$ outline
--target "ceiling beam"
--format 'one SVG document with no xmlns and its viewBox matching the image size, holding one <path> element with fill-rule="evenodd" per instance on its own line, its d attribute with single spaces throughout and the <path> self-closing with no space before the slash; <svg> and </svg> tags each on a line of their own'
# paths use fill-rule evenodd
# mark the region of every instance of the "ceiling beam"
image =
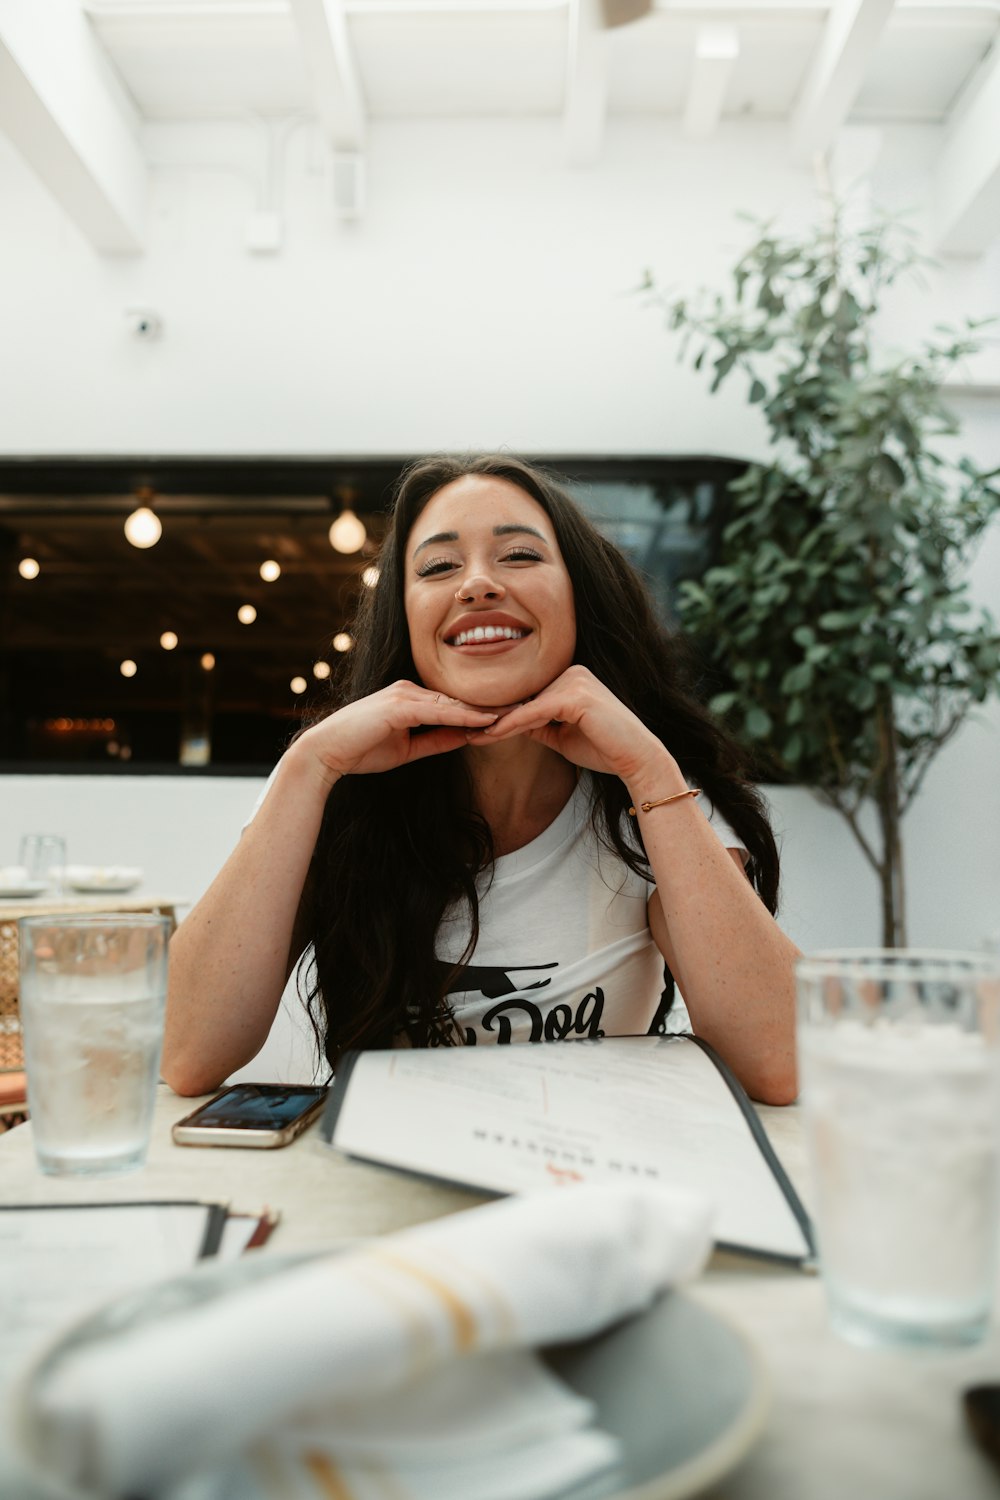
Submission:
<svg viewBox="0 0 1000 1500">
<path fill-rule="evenodd" d="M 101 253 L 134 253 L 142 251 L 147 169 L 135 137 L 139 123 L 132 105 L 101 48 L 77 0 L 0 0 L 0 128 L 88 241 Z"/>
<path fill-rule="evenodd" d="M 932 230 L 938 253 L 972 255 L 981 253 L 1000 233 L 1000 43 L 994 45 L 958 106 L 948 127 L 935 175 Z"/>
<path fill-rule="evenodd" d="M 839 128 L 845 121 L 864 80 L 867 68 L 894 6 L 895 0 L 833 0 L 819 45 L 792 114 L 790 125 L 790 146 L 793 160 L 805 164 L 830 147 Z"/>
<path fill-rule="evenodd" d="M 349 37 L 344 0 L 289 0 L 289 8 L 298 32 L 303 61 L 311 82 L 313 99 L 322 128 L 329 144 L 336 153 L 354 153 L 362 150 L 366 131 L 366 110 L 353 48 Z"/>
<path fill-rule="evenodd" d="M 700 27 L 696 36 L 695 51 L 682 125 L 683 136 L 692 139 L 706 139 L 714 133 L 721 119 L 729 84 L 739 56 L 739 36 L 736 26 L 718 24 Z"/>
<path fill-rule="evenodd" d="M 599 0 L 570 0 L 566 94 L 564 114 L 564 136 L 567 162 L 575 166 L 591 165 L 598 159 L 603 143 L 607 110 L 607 60 L 604 16 Z"/>
</svg>

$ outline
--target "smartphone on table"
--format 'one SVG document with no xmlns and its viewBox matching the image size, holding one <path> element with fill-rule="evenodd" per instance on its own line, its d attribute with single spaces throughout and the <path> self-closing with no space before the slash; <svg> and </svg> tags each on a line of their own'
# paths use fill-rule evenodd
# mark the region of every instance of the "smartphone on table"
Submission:
<svg viewBox="0 0 1000 1500">
<path fill-rule="evenodd" d="M 172 1125 L 173 1142 L 181 1145 L 273 1148 L 288 1144 L 307 1127 L 322 1109 L 328 1093 L 327 1086 L 239 1083 L 223 1089 L 211 1099 Z"/>
</svg>

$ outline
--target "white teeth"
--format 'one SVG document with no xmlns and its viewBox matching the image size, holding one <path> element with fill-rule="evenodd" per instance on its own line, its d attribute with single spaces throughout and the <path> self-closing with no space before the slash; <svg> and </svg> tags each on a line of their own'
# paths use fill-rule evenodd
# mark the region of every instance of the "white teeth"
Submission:
<svg viewBox="0 0 1000 1500">
<path fill-rule="evenodd" d="M 453 638 L 451 644 L 457 646 L 478 642 L 490 642 L 503 639 L 521 639 L 527 633 L 516 628 L 487 625 L 489 626 L 478 626 L 466 631 L 461 632 Z"/>
</svg>

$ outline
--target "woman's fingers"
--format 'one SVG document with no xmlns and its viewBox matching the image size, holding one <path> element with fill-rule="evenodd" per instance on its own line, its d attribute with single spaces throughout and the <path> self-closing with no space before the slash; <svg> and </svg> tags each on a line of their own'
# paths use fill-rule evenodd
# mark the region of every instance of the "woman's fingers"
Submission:
<svg viewBox="0 0 1000 1500">
<path fill-rule="evenodd" d="M 466 731 L 485 728 L 495 721 L 496 713 L 428 690 L 412 682 L 400 681 L 374 694 L 347 705 L 307 732 L 326 770 L 338 775 L 375 773 L 387 771 L 410 760 L 464 744 Z M 445 739 L 431 737 L 436 729 L 448 729 Z M 428 741 L 415 751 L 414 745 L 422 740 Z"/>
<path fill-rule="evenodd" d="M 495 723 L 481 732 L 488 740 L 497 740 L 529 732 L 554 723 L 576 723 L 584 712 L 584 705 L 569 694 L 557 690 L 556 684 L 552 684 L 533 699 L 500 712 Z"/>
<path fill-rule="evenodd" d="M 547 710 L 538 700 L 511 711 L 491 725 L 484 727 L 481 732 L 482 737 L 491 741 L 497 741 L 526 733 L 552 723 L 554 719 L 553 713 Z"/>
<path fill-rule="evenodd" d="M 642 722 L 587 669 L 574 664 L 530 701 L 516 708 L 488 728 L 468 735 L 469 743 L 493 744 L 520 735 L 527 735 L 580 766 L 617 775 L 627 782 L 640 758 L 648 754 L 647 740 L 658 744 Z"/>
<path fill-rule="evenodd" d="M 499 711 L 468 704 L 442 693 L 436 693 L 407 683 L 408 691 L 400 695 L 401 716 L 396 726 L 412 728 L 432 724 L 467 725 L 477 727 L 493 722 L 497 717 Z"/>
<path fill-rule="evenodd" d="M 495 710 L 476 707 L 453 699 L 447 699 L 438 694 L 435 703 L 427 705 L 417 705 L 415 725 L 435 723 L 476 727 L 488 726 L 496 721 L 498 716 Z"/>
</svg>

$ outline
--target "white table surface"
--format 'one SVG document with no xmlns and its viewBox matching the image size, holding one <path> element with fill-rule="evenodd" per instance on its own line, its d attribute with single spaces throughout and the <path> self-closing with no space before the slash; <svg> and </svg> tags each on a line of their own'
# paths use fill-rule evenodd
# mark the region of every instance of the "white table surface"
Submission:
<svg viewBox="0 0 1000 1500">
<path fill-rule="evenodd" d="M 774 1402 L 762 1437 L 743 1463 L 709 1494 L 715 1500 L 997 1500 L 1000 1476 L 968 1436 L 960 1402 L 964 1386 L 1000 1380 L 1000 1335 L 995 1324 L 986 1342 L 969 1351 L 941 1353 L 860 1350 L 838 1340 L 826 1327 L 824 1299 L 818 1276 L 729 1256 L 717 1256 L 691 1292 L 708 1307 L 742 1329 L 756 1345 L 771 1375 Z M 199 1197 L 227 1201 L 234 1210 L 278 1209 L 283 1216 L 264 1253 L 331 1247 L 346 1240 L 385 1233 L 476 1204 L 477 1196 L 342 1159 L 321 1141 L 315 1126 L 288 1148 L 273 1151 L 178 1147 L 170 1142 L 169 1125 L 195 1106 L 161 1086 L 150 1159 L 142 1171 L 111 1179 L 61 1179 L 42 1176 L 35 1167 L 30 1124 L 0 1136 L 0 1203 L 76 1202 Z M 809 1203 L 797 1109 L 762 1108 L 760 1113 L 786 1170 Z"/>
</svg>

